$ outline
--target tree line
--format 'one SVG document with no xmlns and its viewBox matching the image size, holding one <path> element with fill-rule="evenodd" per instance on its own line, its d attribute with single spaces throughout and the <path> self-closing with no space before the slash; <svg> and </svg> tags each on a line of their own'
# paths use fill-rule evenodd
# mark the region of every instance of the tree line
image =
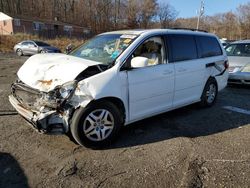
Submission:
<svg viewBox="0 0 250 188">
<path fill-rule="evenodd" d="M 201 29 L 208 31 L 217 35 L 222 38 L 227 38 L 228 40 L 232 40 L 249 39 L 250 37 L 250 2 L 247 3 L 242 5 L 240 5 L 237 7 L 235 12 L 231 11 L 224 13 L 217 14 L 212 16 L 203 16 L 201 20 L 200 26 L 200 30 Z M 182 19 L 177 19 L 175 22 L 175 26 L 179 27 L 178 26 L 190 28 L 196 28 L 197 20 L 197 18 L 193 17 L 194 18 Z"/>
<path fill-rule="evenodd" d="M 74 24 L 89 28 L 94 34 L 108 31 L 122 29 L 155 28 L 196 28 L 197 21 L 197 17 L 189 18 L 178 18 L 178 13 L 173 6 L 166 2 L 154 0 L 75 0 L 0 0 L 0 11 L 11 15 L 15 17 L 22 16 L 44 19 L 53 20 L 56 18 L 60 21 Z M 218 36 L 232 40 L 250 38 L 248 30 L 250 29 L 250 2 L 237 7 L 235 12 L 230 11 L 225 13 L 217 14 L 213 16 L 202 16 L 200 24 L 200 29 L 217 34 Z"/>
</svg>

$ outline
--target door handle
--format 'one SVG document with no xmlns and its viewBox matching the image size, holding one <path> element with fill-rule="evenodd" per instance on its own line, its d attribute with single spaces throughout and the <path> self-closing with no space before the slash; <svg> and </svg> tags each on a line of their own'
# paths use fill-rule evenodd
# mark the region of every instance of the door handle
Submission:
<svg viewBox="0 0 250 188">
<path fill-rule="evenodd" d="M 184 68 L 180 68 L 179 67 L 178 72 L 184 72 L 188 70 Z"/>
</svg>

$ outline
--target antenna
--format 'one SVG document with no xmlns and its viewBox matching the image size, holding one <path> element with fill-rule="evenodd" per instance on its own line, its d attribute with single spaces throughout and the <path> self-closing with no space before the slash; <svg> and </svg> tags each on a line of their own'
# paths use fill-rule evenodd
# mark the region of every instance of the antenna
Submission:
<svg viewBox="0 0 250 188">
<path fill-rule="evenodd" d="M 204 8 L 205 5 L 204 0 L 201 0 L 201 3 L 200 8 L 197 12 L 198 16 L 197 24 L 197 28 L 195 29 L 199 30 L 200 19 L 204 14 L 205 11 Z"/>
</svg>

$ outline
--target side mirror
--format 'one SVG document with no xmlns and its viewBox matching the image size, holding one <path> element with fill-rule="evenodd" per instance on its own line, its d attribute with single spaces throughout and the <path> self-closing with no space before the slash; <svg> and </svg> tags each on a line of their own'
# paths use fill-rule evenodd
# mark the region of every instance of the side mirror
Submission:
<svg viewBox="0 0 250 188">
<path fill-rule="evenodd" d="M 144 57 L 141 57 L 140 56 L 132 58 L 131 63 L 131 67 L 134 68 L 139 68 L 146 67 L 148 64 L 148 60 L 149 62 L 148 58 Z"/>
<path fill-rule="evenodd" d="M 70 44 L 69 43 L 66 47 L 65 52 L 66 50 L 66 54 L 68 54 L 75 48 L 74 45 Z"/>
</svg>

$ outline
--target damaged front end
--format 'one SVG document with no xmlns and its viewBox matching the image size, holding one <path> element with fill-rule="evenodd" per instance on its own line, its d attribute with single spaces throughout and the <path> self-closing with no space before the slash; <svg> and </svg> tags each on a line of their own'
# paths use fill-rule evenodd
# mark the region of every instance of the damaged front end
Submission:
<svg viewBox="0 0 250 188">
<path fill-rule="evenodd" d="M 43 92 L 36 89 L 30 87 L 20 81 L 16 81 L 16 82 L 12 84 L 11 89 L 12 95 L 9 96 L 9 100 L 12 105 L 18 112 L 21 115 L 37 130 L 42 133 L 64 133 L 68 132 L 69 128 L 69 121 L 75 109 L 75 108 L 79 106 L 81 102 L 85 101 L 86 105 L 92 98 L 87 95 L 82 94 L 82 86 L 78 85 L 77 81 L 71 81 L 64 84 L 56 87 L 52 90 L 47 92 Z M 43 80 L 43 85 L 50 84 L 50 82 L 44 82 Z"/>
</svg>

